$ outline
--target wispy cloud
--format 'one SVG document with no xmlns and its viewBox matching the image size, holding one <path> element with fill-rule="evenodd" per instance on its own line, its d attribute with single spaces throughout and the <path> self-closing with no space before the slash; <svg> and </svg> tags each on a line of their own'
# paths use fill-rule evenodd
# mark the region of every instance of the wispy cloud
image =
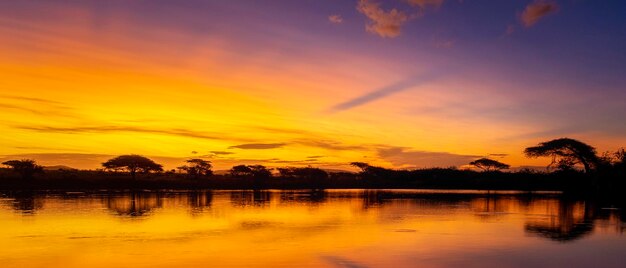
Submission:
<svg viewBox="0 0 626 268">
<path fill-rule="evenodd" d="M 304 139 L 294 141 L 294 143 L 306 146 L 320 148 L 328 150 L 333 150 L 340 151 L 347 150 L 352 151 L 367 150 L 372 148 L 365 145 L 355 145 L 345 144 L 337 141 L 327 140 Z"/>
<path fill-rule="evenodd" d="M 335 15 L 330 15 L 328 18 L 329 22 L 333 23 L 334 24 L 339 24 L 343 22 L 343 19 L 341 15 L 333 14 Z"/>
<path fill-rule="evenodd" d="M 77 151 L 79 152 L 84 150 L 75 149 L 71 148 L 49 147 L 39 146 L 15 146 L 12 148 L 24 150 L 28 150 L 33 151 L 31 150 L 46 151 L 61 151 L 65 152 L 72 151 Z"/>
<path fill-rule="evenodd" d="M 406 0 L 407 2 L 408 3 L 413 6 L 417 6 L 423 9 L 426 8 L 432 7 L 433 8 L 437 8 L 441 6 L 443 4 L 444 0 Z"/>
<path fill-rule="evenodd" d="M 535 0 L 532 4 L 527 5 L 525 9 L 520 16 L 522 24 L 526 27 L 530 27 L 537 23 L 540 19 L 554 12 L 558 11 L 559 7 L 555 2 L 551 1 L 539 0 Z"/>
<path fill-rule="evenodd" d="M 332 113 L 343 111 L 350 109 L 388 96 L 396 93 L 410 89 L 417 86 L 425 84 L 434 80 L 441 75 L 437 72 L 430 72 L 425 74 L 417 76 L 392 84 L 375 90 L 369 93 L 363 95 L 344 102 L 338 104 L 327 110 Z"/>
<path fill-rule="evenodd" d="M 33 102 L 40 103 L 56 105 L 63 105 L 63 103 L 56 101 L 38 98 L 28 97 L 19 96 L 7 95 L 0 95 L 0 98 L 16 100 Z"/>
<path fill-rule="evenodd" d="M 396 166 L 413 167 L 447 167 L 454 166 L 456 167 L 464 165 L 477 158 L 482 157 L 477 155 L 465 155 L 446 152 L 439 152 L 419 151 L 404 147 L 399 147 L 389 146 L 389 147 L 378 148 L 378 156 Z"/>
<path fill-rule="evenodd" d="M 38 98 L 18 96 L 8 95 L 0 95 L 0 110 L 11 110 L 30 113 L 38 116 L 47 117 L 51 116 L 54 117 L 64 117 L 77 118 L 78 116 L 73 109 L 65 105 L 64 103 L 56 101 Z"/>
<path fill-rule="evenodd" d="M 379 3 L 372 2 L 368 0 L 360 0 L 357 5 L 357 10 L 366 16 L 370 21 L 366 26 L 366 31 L 376 34 L 382 37 L 394 38 L 400 35 L 402 25 L 406 23 L 411 18 L 406 13 L 395 8 L 388 11 L 386 11 L 380 7 Z"/>
<path fill-rule="evenodd" d="M 288 144 L 284 143 L 250 143 L 248 144 L 243 144 L 227 147 L 230 149 L 273 149 L 282 147 Z"/>
<path fill-rule="evenodd" d="M 95 126 L 75 127 L 77 126 L 67 127 L 41 126 L 13 126 L 18 129 L 29 130 L 41 132 L 56 133 L 65 133 L 69 134 L 76 133 L 97 133 L 130 132 L 154 134 L 160 134 L 169 135 L 192 138 L 216 140 L 234 140 L 245 141 L 248 139 L 242 139 L 230 137 L 219 133 L 209 133 L 192 131 L 185 129 L 155 129 L 139 127 L 125 126 Z"/>
<path fill-rule="evenodd" d="M 222 151 L 210 151 L 211 154 L 218 155 L 230 155 L 234 154 L 234 152 Z"/>
</svg>

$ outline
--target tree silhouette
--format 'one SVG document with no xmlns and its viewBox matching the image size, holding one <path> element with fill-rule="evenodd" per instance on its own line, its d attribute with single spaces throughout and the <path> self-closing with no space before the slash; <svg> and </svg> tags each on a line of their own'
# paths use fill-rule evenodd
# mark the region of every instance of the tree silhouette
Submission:
<svg viewBox="0 0 626 268">
<path fill-rule="evenodd" d="M 618 169 L 623 171 L 626 170 L 626 150 L 623 148 L 620 149 L 614 153 L 614 156 L 616 160 L 614 164 L 614 167 Z"/>
<path fill-rule="evenodd" d="M 250 168 L 248 166 L 244 165 L 238 165 L 232 167 L 229 172 L 232 177 L 243 177 L 250 176 L 251 172 L 252 172 Z"/>
<path fill-rule="evenodd" d="M 213 173 L 211 169 L 212 167 L 211 162 L 206 160 L 200 159 L 190 159 L 185 162 L 189 164 L 177 168 L 184 170 L 189 174 L 189 175 L 194 177 L 197 178 L 201 176 L 211 176 Z"/>
<path fill-rule="evenodd" d="M 124 155 L 113 158 L 101 164 L 105 169 L 114 170 L 120 170 L 118 169 L 127 170 L 130 174 L 134 180 L 136 176 L 136 172 L 142 172 L 147 173 L 153 171 L 159 172 L 163 170 L 162 165 L 156 163 L 152 160 L 143 156 L 132 154 L 134 155 Z"/>
<path fill-rule="evenodd" d="M 22 160 L 11 160 L 3 162 L 2 164 L 10 167 L 16 172 L 20 174 L 23 179 L 27 180 L 32 179 L 35 173 L 43 173 L 43 167 L 36 164 L 35 160 L 29 159 Z"/>
<path fill-rule="evenodd" d="M 504 169 L 508 169 L 511 167 L 507 164 L 505 164 L 498 161 L 486 158 L 481 158 L 476 160 L 469 163 L 469 164 L 474 166 L 484 171 L 495 171 Z"/>
<path fill-rule="evenodd" d="M 238 165 L 231 168 L 230 173 L 232 177 L 251 177 L 257 179 L 262 179 L 271 177 L 271 171 L 262 165 Z"/>
<path fill-rule="evenodd" d="M 525 156 L 534 158 L 548 156 L 552 157 L 552 162 L 547 166 L 550 167 L 556 165 L 562 166 L 568 164 L 582 164 L 584 167 L 584 171 L 587 173 L 598 167 L 600 161 L 596 153 L 595 148 L 577 140 L 568 138 L 560 138 L 549 141 L 540 143 L 539 146 L 529 147 L 524 150 Z"/>
<path fill-rule="evenodd" d="M 362 170 L 359 174 L 362 178 L 392 178 L 398 176 L 399 172 L 392 170 L 380 167 L 372 166 L 366 163 L 362 162 L 352 162 L 350 165 L 358 168 Z"/>
<path fill-rule="evenodd" d="M 231 168 L 230 173 L 232 177 L 237 177 L 242 178 L 251 179 L 252 184 L 255 189 L 262 187 L 266 181 L 268 179 L 272 177 L 271 171 L 263 165 L 239 165 Z"/>
<path fill-rule="evenodd" d="M 279 173 L 281 177 L 290 178 L 299 178 L 315 180 L 322 180 L 328 178 L 328 173 L 320 168 L 315 168 L 310 166 L 308 167 L 299 168 L 297 167 L 292 167 L 278 168 Z"/>
<path fill-rule="evenodd" d="M 278 168 L 278 171 L 281 177 L 286 178 L 292 178 L 299 179 L 307 183 L 316 188 L 322 188 L 325 184 L 329 176 L 325 170 L 309 166 L 307 167 L 292 167 Z"/>
</svg>

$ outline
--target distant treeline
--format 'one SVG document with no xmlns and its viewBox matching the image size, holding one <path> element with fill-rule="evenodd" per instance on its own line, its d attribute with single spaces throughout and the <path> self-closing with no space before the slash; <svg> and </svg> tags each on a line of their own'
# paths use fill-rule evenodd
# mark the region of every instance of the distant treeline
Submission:
<svg viewBox="0 0 626 268">
<path fill-rule="evenodd" d="M 0 188 L 5 189 L 25 188 L 44 189 L 237 189 L 291 189 L 358 188 L 403 188 L 537 190 L 600 191 L 606 192 L 626 190 L 626 154 L 623 148 L 615 152 L 598 155 L 593 147 L 574 139 L 562 138 L 541 143 L 536 146 L 526 148 L 524 152 L 528 157 L 550 157 L 552 160 L 546 172 L 524 169 L 509 173 L 509 165 L 492 159 L 482 158 L 467 163 L 476 169 L 437 168 L 398 170 L 374 166 L 361 162 L 350 163 L 360 172 L 331 172 L 315 167 L 289 167 L 271 168 L 261 165 L 238 165 L 231 168 L 227 174 L 217 175 L 213 173 L 211 162 L 203 159 L 188 159 L 184 165 L 166 172 L 161 165 L 148 158 L 138 155 L 124 155 L 113 158 L 103 163 L 101 170 L 93 171 L 60 169 L 46 171 L 33 160 L 13 160 L 2 162 L 7 167 L 0 169 Z"/>
</svg>

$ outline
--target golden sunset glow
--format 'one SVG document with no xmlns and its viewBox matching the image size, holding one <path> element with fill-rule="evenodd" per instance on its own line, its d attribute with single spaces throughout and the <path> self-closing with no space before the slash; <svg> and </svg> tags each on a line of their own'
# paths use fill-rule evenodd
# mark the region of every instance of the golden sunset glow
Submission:
<svg viewBox="0 0 626 268">
<path fill-rule="evenodd" d="M 521 153 L 523 148 L 548 137 L 572 135 L 591 142 L 601 150 L 614 150 L 610 145 L 626 141 L 621 128 L 591 126 L 598 119 L 611 121 L 614 113 L 623 110 L 623 105 L 614 102 L 624 95 L 606 88 L 604 107 L 581 117 L 575 110 L 563 117 L 541 102 L 559 96 L 561 109 L 572 109 L 583 100 L 596 98 L 568 75 L 546 75 L 525 70 L 512 58 L 498 60 L 471 53 L 473 38 L 430 41 L 415 41 L 407 29 L 386 33 L 384 23 L 397 23 L 398 27 L 409 27 L 429 18 L 391 20 L 368 1 L 361 1 L 358 8 L 338 5 L 337 9 L 348 13 L 314 23 L 285 24 L 267 19 L 266 9 L 255 12 L 242 3 L 202 4 L 196 9 L 185 6 L 146 4 L 140 13 L 129 11 L 142 6 L 137 3 L 100 5 L 95 3 L 34 2 L 5 4 L 0 19 L 0 114 L 1 148 L 5 159 L 19 157 L 33 158 L 46 165 L 67 165 L 78 168 L 97 168 L 100 162 L 113 155 L 136 153 L 159 158 L 168 167 L 174 167 L 190 156 L 211 158 L 217 168 L 224 169 L 236 163 L 261 163 L 271 166 L 290 165 L 347 168 L 350 161 L 362 161 L 381 166 L 399 168 L 461 166 L 478 157 L 496 154 L 512 166 L 544 166 L 546 159 L 525 159 Z M 529 33 L 516 33 L 503 40 L 493 39 L 486 47 L 496 56 L 504 46 Z M 533 27 L 543 15 L 530 10 L 525 16 L 524 27 Z M 372 20 L 367 31 L 360 32 L 361 12 Z M 221 10 L 247 16 L 229 18 L 217 13 Z M 430 4 L 411 5 L 429 10 Z M 538 62 L 526 61 L 529 67 Z"/>
<path fill-rule="evenodd" d="M 595 267 L 620 268 L 626 263 L 626 123 L 626 15 L 626 1 L 556 0 L 210 0 L 0 0 L 0 267 L 5 268 L 212 267 L 445 268 Z"/>
</svg>

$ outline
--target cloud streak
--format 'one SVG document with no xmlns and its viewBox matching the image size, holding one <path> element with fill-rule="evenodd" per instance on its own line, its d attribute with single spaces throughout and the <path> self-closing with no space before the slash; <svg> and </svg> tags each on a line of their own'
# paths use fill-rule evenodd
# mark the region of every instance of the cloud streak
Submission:
<svg viewBox="0 0 626 268">
<path fill-rule="evenodd" d="M 85 133 L 102 133 L 125 132 L 131 132 L 153 134 L 160 134 L 178 136 L 182 137 L 215 140 L 234 140 L 247 141 L 247 139 L 241 139 L 224 136 L 214 133 L 208 134 L 210 133 L 197 132 L 184 129 L 154 129 L 137 127 L 127 126 L 98 126 L 76 127 L 63 127 L 41 126 L 14 126 L 18 129 L 52 133 L 64 133 L 68 134 Z"/>
<path fill-rule="evenodd" d="M 284 143 L 250 143 L 248 144 L 242 144 L 228 147 L 228 149 L 250 149 L 255 150 L 272 149 L 279 148 L 284 146 L 288 144 Z"/>
<path fill-rule="evenodd" d="M 477 158 L 482 157 L 477 155 L 465 155 L 446 152 L 415 151 L 405 147 L 395 147 L 392 146 L 388 147 L 379 148 L 377 152 L 380 157 L 396 166 L 425 167 L 447 167 L 454 166 L 456 167 L 464 165 Z"/>
<path fill-rule="evenodd" d="M 39 116 L 46 117 L 50 116 L 55 117 L 60 117 L 79 118 L 74 112 L 73 109 L 60 102 L 38 98 L 27 97 L 7 95 L 0 95 L 0 110 L 11 110 L 31 113 Z"/>
<path fill-rule="evenodd" d="M 357 10 L 364 15 L 370 20 L 368 24 L 366 24 L 366 31 L 375 34 L 385 38 L 393 38 L 400 35 L 402 25 L 403 25 L 411 18 L 406 13 L 395 8 L 387 11 L 381 8 L 379 4 L 368 0 L 360 0 L 357 5 Z"/>
<path fill-rule="evenodd" d="M 522 24 L 526 27 L 530 27 L 537 23 L 540 19 L 554 12 L 558 11 L 559 7 L 555 2 L 541 0 L 537 0 L 527 6 L 520 16 Z"/>
<path fill-rule="evenodd" d="M 344 102 L 338 104 L 328 109 L 328 112 L 333 113 L 339 112 L 351 109 L 368 103 L 391 95 L 397 93 L 410 89 L 417 86 L 426 84 L 438 78 L 440 74 L 432 72 L 407 79 L 381 88 L 375 90 L 369 93 L 363 95 Z"/>
</svg>

